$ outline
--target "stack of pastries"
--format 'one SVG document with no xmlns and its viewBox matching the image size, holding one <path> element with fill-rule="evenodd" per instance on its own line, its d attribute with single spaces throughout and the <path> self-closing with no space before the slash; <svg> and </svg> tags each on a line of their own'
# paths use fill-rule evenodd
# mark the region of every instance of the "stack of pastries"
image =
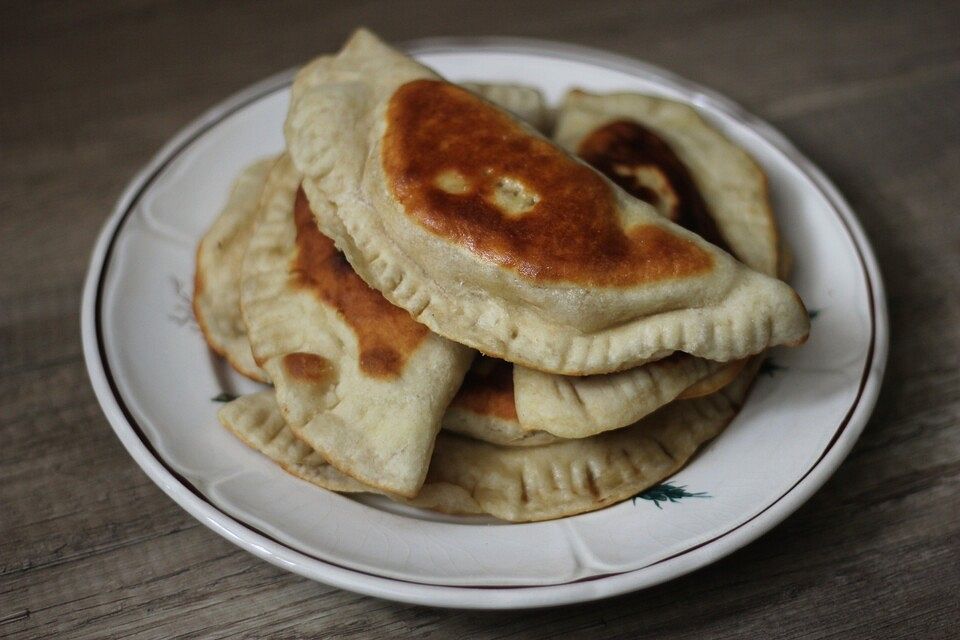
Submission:
<svg viewBox="0 0 960 640">
<path fill-rule="evenodd" d="M 519 86 L 454 84 L 360 29 L 335 56 L 320 56 L 297 73 L 285 127 L 286 151 L 247 168 L 198 249 L 193 308 L 208 343 L 240 373 L 272 386 L 224 404 L 218 418 L 230 431 L 288 471 L 329 491 L 379 493 L 409 504 L 450 513 L 491 515 L 510 521 L 544 520 L 594 510 L 628 498 L 674 473 L 733 419 L 744 400 L 766 348 L 803 343 L 809 331 L 809 317 L 798 295 L 782 281 L 789 261 L 778 236 L 763 173 L 752 159 L 683 103 L 637 94 L 594 95 L 572 90 L 553 114 L 535 89 Z"/>
</svg>

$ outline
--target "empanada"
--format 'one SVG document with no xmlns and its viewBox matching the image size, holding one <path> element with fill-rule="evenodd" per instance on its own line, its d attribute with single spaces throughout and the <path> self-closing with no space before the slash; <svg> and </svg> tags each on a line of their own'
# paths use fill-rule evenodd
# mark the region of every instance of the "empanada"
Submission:
<svg viewBox="0 0 960 640">
<path fill-rule="evenodd" d="M 775 276 L 781 247 L 767 191 L 766 178 L 759 166 L 744 152 L 701 118 L 692 107 L 660 97 L 631 94 L 590 95 L 581 91 L 570 91 L 558 113 L 555 141 L 596 168 L 630 194 L 653 205 L 665 217 L 711 241 L 760 272 Z M 579 377 L 551 374 L 516 366 L 513 374 L 520 424 L 531 430 L 545 430 L 563 437 L 583 437 L 629 424 L 676 398 L 696 397 L 712 393 L 734 379 L 744 365 L 744 359 L 723 364 L 678 353 L 662 360 L 616 373 Z"/>
<path fill-rule="evenodd" d="M 284 155 L 271 170 L 261 201 L 261 210 L 242 265 L 241 308 L 254 356 L 273 381 L 280 409 L 292 430 L 336 468 L 364 484 L 399 496 L 415 496 L 423 481 L 443 413 L 457 391 L 474 351 L 440 337 L 412 319 L 405 310 L 395 307 L 357 277 L 332 241 L 317 228 L 315 215 L 325 203 L 308 203 L 299 187 L 301 176 Z"/>
<path fill-rule="evenodd" d="M 736 360 L 777 344 L 798 344 L 806 338 L 810 323 L 802 302 L 788 285 L 750 269 L 696 235 L 662 218 L 653 207 L 636 199 L 508 114 L 380 42 L 370 32 L 358 31 L 336 57 L 322 57 L 303 68 L 295 80 L 285 132 L 293 162 L 304 175 L 304 188 L 311 202 L 334 202 L 334 215 L 319 221 L 364 280 L 439 334 L 493 356 L 540 370 L 573 375 L 609 373 L 657 360 L 677 350 L 717 361 Z"/>
<path fill-rule="evenodd" d="M 739 411 L 760 362 L 756 359 L 735 381 L 717 393 L 702 398 L 674 402 L 628 428 L 578 440 L 566 440 L 538 447 L 502 447 L 446 433 L 439 434 L 427 479 L 419 495 L 402 502 L 451 513 L 488 513 L 505 520 L 520 522 L 552 519 L 596 510 L 631 497 L 671 475 L 685 465 L 700 446 L 720 433 Z M 338 473 L 284 429 L 279 410 L 268 392 L 237 399 L 220 410 L 219 419 L 246 443 L 265 454 L 292 473 L 325 488 L 352 492 L 364 489 Z"/>
</svg>

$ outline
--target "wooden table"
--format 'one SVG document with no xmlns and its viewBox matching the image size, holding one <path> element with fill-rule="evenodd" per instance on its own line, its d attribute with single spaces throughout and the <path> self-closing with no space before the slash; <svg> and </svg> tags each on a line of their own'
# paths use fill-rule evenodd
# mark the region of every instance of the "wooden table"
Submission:
<svg viewBox="0 0 960 640">
<path fill-rule="evenodd" d="M 0 637 L 408 637 L 633 637 L 957 637 L 960 632 L 960 28 L 960 3 L 588 2 L 487 2 L 197 3 L 127 0 L 110 4 L 6 3 L 0 11 L 0 485 Z M 834 179 L 861 217 L 882 263 L 891 305 L 892 347 L 885 386 L 874 417 L 847 462 L 806 506 L 757 542 L 708 568 L 659 587 L 599 603 L 533 612 L 470 613 L 392 604 L 313 583 L 258 560 L 206 529 L 164 495 L 128 457 L 101 414 L 87 380 L 78 337 L 80 288 L 92 242 L 124 185 L 168 137 L 208 107 L 251 82 L 334 48 L 360 23 L 395 41 L 430 35 L 502 34 L 532 36 L 603 47 L 653 62 L 723 92 L 775 124 Z"/>
</svg>

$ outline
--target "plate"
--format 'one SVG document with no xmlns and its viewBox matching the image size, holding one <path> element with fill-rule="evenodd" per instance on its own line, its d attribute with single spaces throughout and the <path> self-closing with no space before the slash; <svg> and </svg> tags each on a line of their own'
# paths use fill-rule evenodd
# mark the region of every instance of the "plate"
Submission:
<svg viewBox="0 0 960 640">
<path fill-rule="evenodd" d="M 292 71 L 267 79 L 218 105 L 170 141 L 128 187 L 102 232 L 93 254 L 83 296 L 82 327 L 85 358 L 95 392 L 112 427 L 133 458 L 172 499 L 221 536 L 275 565 L 337 587 L 399 601 L 449 607 L 512 608 L 557 605 L 600 598 L 654 585 L 701 567 L 745 545 L 792 513 L 820 487 L 852 448 L 875 403 L 887 354 L 887 312 L 876 260 L 853 213 L 830 182 L 779 133 L 723 97 L 653 66 L 593 50 L 528 40 L 422 40 L 407 49 L 451 80 L 530 83 L 539 87 L 553 104 L 573 85 L 594 91 L 628 90 L 663 95 L 687 102 L 753 156 L 767 172 L 778 220 L 796 258 L 792 283 L 814 315 L 811 337 L 803 349 L 773 350 L 743 411 L 725 432 L 670 481 L 605 510 L 549 522 L 511 525 L 490 519 L 443 516 L 371 497 L 353 498 L 327 492 L 290 476 L 233 437 L 217 423 L 218 398 L 258 390 L 258 385 L 237 375 L 209 353 L 193 320 L 190 302 L 195 247 L 224 202 L 233 176 L 254 159 L 279 152 Z"/>
</svg>

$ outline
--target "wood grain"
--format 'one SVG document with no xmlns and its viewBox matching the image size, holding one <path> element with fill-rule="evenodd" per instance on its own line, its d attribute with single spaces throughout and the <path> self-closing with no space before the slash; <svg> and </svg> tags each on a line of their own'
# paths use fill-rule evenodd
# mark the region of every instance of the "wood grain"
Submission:
<svg viewBox="0 0 960 640">
<path fill-rule="evenodd" d="M 197 3 L 131 0 L 111 3 L 4 3 L 0 11 L 0 318 L 0 636 L 15 638 L 347 637 L 520 638 L 575 637 L 956 638 L 960 607 L 960 230 L 960 9 L 956 2 L 597 2 L 431 1 L 334 3 L 278 2 Z M 892 351 L 880 403 L 859 444 L 835 476 L 795 515 L 756 542 L 714 565 L 662 586 L 603 602 L 545 611 L 492 613 L 446 611 L 388 603 L 309 582 L 255 559 L 201 526 L 158 490 L 127 456 L 103 419 L 87 382 L 79 344 L 79 290 L 92 242 L 124 185 L 166 139 L 206 108 L 249 83 L 331 49 L 357 24 L 366 24 L 393 41 L 433 35 L 524 35 L 603 47 L 653 62 L 726 93 L 780 128 L 836 181 L 862 219 L 881 260 L 891 305 Z"/>
</svg>

